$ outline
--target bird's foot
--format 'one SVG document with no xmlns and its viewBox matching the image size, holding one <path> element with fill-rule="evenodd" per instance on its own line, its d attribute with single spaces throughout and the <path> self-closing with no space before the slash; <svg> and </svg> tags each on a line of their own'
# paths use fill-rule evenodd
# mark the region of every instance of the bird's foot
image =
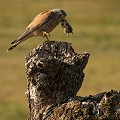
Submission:
<svg viewBox="0 0 120 120">
<path fill-rule="evenodd" d="M 48 42 L 49 40 L 49 38 L 47 38 L 51 35 L 49 33 L 45 32 L 43 32 L 43 37 L 46 37 L 47 39 Z"/>
</svg>

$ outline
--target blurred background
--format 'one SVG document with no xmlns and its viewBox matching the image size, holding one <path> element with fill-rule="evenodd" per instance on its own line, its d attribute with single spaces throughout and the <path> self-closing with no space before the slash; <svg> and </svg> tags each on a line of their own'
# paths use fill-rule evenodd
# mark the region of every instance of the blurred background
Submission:
<svg viewBox="0 0 120 120">
<path fill-rule="evenodd" d="M 77 53 L 89 52 L 91 55 L 88 63 L 84 71 L 85 75 L 84 81 L 82 87 L 78 93 L 79 96 L 93 95 L 102 92 L 107 91 L 111 89 L 120 90 L 120 29 L 120 0 L 33 0 L 0 0 L 0 92 L 0 120 L 24 120 L 28 118 L 28 103 L 25 94 L 27 86 L 27 81 L 25 73 L 25 69 L 24 65 L 25 63 L 24 54 L 27 53 L 39 44 L 44 43 L 45 39 L 41 37 L 32 38 L 24 42 L 11 52 L 7 53 L 6 50 L 10 47 L 10 43 L 18 37 L 24 31 L 26 27 L 32 20 L 35 16 L 41 12 L 51 9 L 56 8 L 61 8 L 65 10 L 68 14 L 67 18 L 69 23 L 71 24 L 74 29 L 74 34 L 67 37 L 63 32 L 63 30 L 59 24 L 56 28 L 51 34 L 51 40 L 61 41 L 65 41 L 70 42 Z"/>
</svg>

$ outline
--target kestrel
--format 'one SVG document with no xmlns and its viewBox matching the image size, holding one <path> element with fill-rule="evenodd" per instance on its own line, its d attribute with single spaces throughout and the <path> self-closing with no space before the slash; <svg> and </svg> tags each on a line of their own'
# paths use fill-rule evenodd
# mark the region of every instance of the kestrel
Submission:
<svg viewBox="0 0 120 120">
<path fill-rule="evenodd" d="M 11 43 L 13 45 L 6 51 L 9 51 L 13 49 L 18 45 L 24 41 L 31 37 L 39 36 L 46 37 L 48 42 L 49 40 L 50 32 L 61 22 L 62 27 L 64 28 L 64 32 L 68 33 L 66 34 L 72 33 L 73 29 L 72 28 L 65 18 L 66 18 L 67 15 L 65 11 L 61 9 L 51 9 L 53 10 L 49 10 L 41 13 L 36 16 L 33 20 L 27 27 L 23 34 L 21 36 Z"/>
</svg>

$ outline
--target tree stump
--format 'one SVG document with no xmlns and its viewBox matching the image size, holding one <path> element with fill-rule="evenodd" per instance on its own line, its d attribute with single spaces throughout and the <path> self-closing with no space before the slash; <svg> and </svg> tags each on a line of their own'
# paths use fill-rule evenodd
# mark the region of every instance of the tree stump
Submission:
<svg viewBox="0 0 120 120">
<path fill-rule="evenodd" d="M 27 61 L 25 65 L 28 82 L 28 85 L 26 94 L 28 98 L 29 106 L 29 120 L 87 120 L 92 119 L 90 120 L 101 118 L 109 118 L 111 112 L 114 119 L 116 114 L 116 118 L 119 118 L 120 112 L 120 94 L 116 91 L 112 91 L 108 93 L 102 93 L 98 95 L 94 96 L 82 97 L 76 97 L 76 94 L 80 88 L 82 84 L 84 78 L 84 74 L 83 71 L 88 61 L 90 54 L 85 52 L 83 54 L 79 54 L 75 53 L 70 43 L 65 42 L 60 42 L 52 41 L 48 42 L 45 42 L 41 45 L 34 49 L 29 53 L 25 55 L 26 61 Z M 117 99 L 117 101 L 114 100 Z M 113 107 L 112 109 L 110 108 Z"/>
</svg>

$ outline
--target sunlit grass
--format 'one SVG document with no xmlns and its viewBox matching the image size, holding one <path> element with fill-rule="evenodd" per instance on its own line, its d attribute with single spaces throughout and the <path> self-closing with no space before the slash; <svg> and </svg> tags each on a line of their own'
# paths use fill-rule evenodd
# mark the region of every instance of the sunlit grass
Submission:
<svg viewBox="0 0 120 120">
<path fill-rule="evenodd" d="M 28 52 L 39 44 L 41 44 L 45 39 L 41 37 L 32 38 L 26 41 L 19 46 L 11 52 L 7 53 L 6 50 L 10 47 L 10 43 L 14 40 L 24 31 L 26 26 L 30 23 L 35 16 L 41 12 L 50 9 L 57 8 L 61 8 L 65 10 L 68 14 L 67 18 L 69 22 L 70 22 L 74 29 L 74 35 L 67 37 L 63 32 L 63 30 L 60 25 L 51 33 L 51 40 L 64 41 L 71 42 L 76 52 L 81 53 L 85 51 L 91 54 L 88 65 L 84 71 L 85 75 L 85 80 L 84 78 L 83 86 L 77 94 L 83 96 L 91 94 L 95 94 L 112 89 L 120 90 L 120 84 L 119 80 L 120 76 L 120 61 L 119 63 L 120 57 L 120 1 L 118 0 L 73 0 L 59 0 L 61 1 L 55 0 L 51 1 L 47 0 L 46 1 L 42 0 L 41 1 L 35 0 L 19 0 L 0 0 L 0 87 L 1 91 L 0 96 L 0 101 L 5 101 L 0 103 L 0 120 L 8 120 L 8 118 L 20 120 L 24 119 L 27 119 L 28 110 L 27 109 L 27 99 L 24 93 L 25 93 L 27 86 L 27 82 L 26 78 L 24 65 L 25 63 L 24 54 Z M 12 112 L 6 113 L 6 109 Z M 18 105 L 20 102 L 20 106 Z"/>
<path fill-rule="evenodd" d="M 27 119 L 28 115 L 27 112 L 26 114 L 27 108 L 26 107 L 16 103 L 12 103 L 8 104 L 10 103 L 0 102 L 0 120 L 23 120 Z"/>
</svg>

